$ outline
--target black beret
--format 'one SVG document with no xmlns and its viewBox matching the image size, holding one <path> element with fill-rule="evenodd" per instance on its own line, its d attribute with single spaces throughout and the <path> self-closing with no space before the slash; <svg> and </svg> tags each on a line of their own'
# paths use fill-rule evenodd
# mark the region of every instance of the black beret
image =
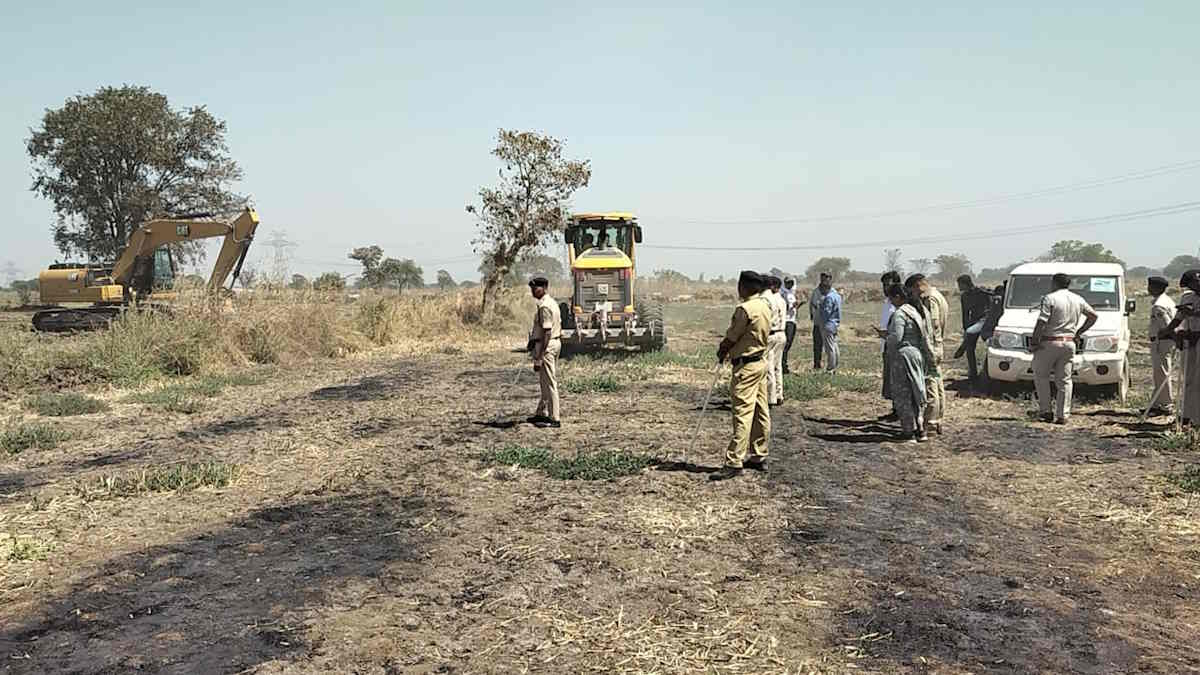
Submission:
<svg viewBox="0 0 1200 675">
<path fill-rule="evenodd" d="M 762 275 L 752 270 L 744 270 L 740 273 L 738 283 L 750 286 L 765 286 L 765 281 Z"/>
<path fill-rule="evenodd" d="M 529 286 L 532 288 L 538 288 L 536 287 L 546 288 L 549 286 L 549 282 L 547 278 L 541 276 L 532 278 L 529 282 Z"/>
<path fill-rule="evenodd" d="M 1156 286 L 1165 288 L 1169 287 L 1169 283 L 1167 279 L 1161 276 L 1152 276 L 1148 278 L 1148 285 Z"/>
</svg>

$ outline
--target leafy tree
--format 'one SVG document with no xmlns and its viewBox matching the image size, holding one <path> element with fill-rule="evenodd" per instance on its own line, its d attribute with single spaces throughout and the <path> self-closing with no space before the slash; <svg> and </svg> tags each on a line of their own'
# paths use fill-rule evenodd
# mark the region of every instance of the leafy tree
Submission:
<svg viewBox="0 0 1200 675">
<path fill-rule="evenodd" d="M 822 257 L 809 266 L 806 270 L 805 275 L 808 280 L 812 283 L 817 283 L 821 272 L 827 272 L 833 275 L 834 280 L 841 278 L 850 268 L 851 262 L 848 258 L 842 257 Z"/>
<path fill-rule="evenodd" d="M 485 278 L 481 313 L 486 318 L 491 315 L 506 276 L 525 251 L 538 246 L 565 227 L 571 197 L 578 189 L 588 186 L 592 169 L 587 161 L 563 159 L 563 141 L 531 132 L 518 132 L 501 129 L 492 153 L 501 163 L 498 186 L 481 188 L 479 192 L 480 204 L 465 207 L 479 220 L 479 230 L 474 242 L 476 252 L 483 255 L 490 269 Z"/>
<path fill-rule="evenodd" d="M 447 270 L 439 270 L 437 273 L 437 286 L 443 291 L 456 287 L 455 281 Z"/>
<path fill-rule="evenodd" d="M 348 258 L 360 262 L 364 268 L 360 281 L 362 286 L 369 287 L 381 287 L 384 282 L 380 268 L 383 260 L 383 249 L 375 244 L 371 246 L 355 248 L 348 256 Z"/>
<path fill-rule="evenodd" d="M 1126 270 L 1126 276 L 1132 279 L 1145 279 L 1152 276 L 1159 276 L 1163 274 L 1162 270 L 1146 267 L 1148 266 L 1136 266 Z"/>
<path fill-rule="evenodd" d="M 909 272 L 913 274 L 928 274 L 934 265 L 934 260 L 930 258 L 917 258 L 913 259 L 909 259 Z"/>
<path fill-rule="evenodd" d="M 983 268 L 978 274 L 978 279 L 984 279 L 1000 281 L 1006 279 L 1013 270 L 1022 263 L 1013 263 L 1005 266 L 994 268 Z"/>
<path fill-rule="evenodd" d="M 682 273 L 672 269 L 660 269 L 654 271 L 654 276 L 655 280 L 665 283 L 686 283 L 690 281 L 688 277 Z"/>
<path fill-rule="evenodd" d="M 1184 272 L 1193 269 L 1200 269 L 1200 257 L 1189 255 L 1180 255 L 1173 258 L 1163 270 L 1163 275 L 1171 281 L 1175 281 L 1179 279 Z"/>
<path fill-rule="evenodd" d="M 310 284 L 309 280 L 305 276 L 298 274 L 293 274 L 289 286 L 292 290 L 304 290 L 309 288 Z"/>
<path fill-rule="evenodd" d="M 511 268 L 502 280 L 505 285 L 514 286 L 525 284 L 531 277 L 540 275 L 553 282 L 561 281 L 566 278 L 566 273 L 562 262 L 558 258 L 536 251 L 527 251 Z M 482 261 L 478 268 L 482 279 L 486 279 L 492 272 L 493 268 L 491 258 Z"/>
<path fill-rule="evenodd" d="M 10 288 L 18 294 L 18 300 L 21 307 L 29 306 L 32 300 L 32 294 L 39 289 L 39 282 L 36 279 L 32 280 L 15 280 L 11 282 Z"/>
<path fill-rule="evenodd" d="M 884 272 L 891 271 L 901 272 L 903 267 L 902 250 L 899 248 L 890 248 L 884 250 L 884 257 L 885 261 Z"/>
<path fill-rule="evenodd" d="M 138 224 L 156 217 L 201 212 L 225 213 L 238 209 L 247 201 L 227 188 L 242 177 L 237 164 L 229 157 L 225 139 L 226 125 L 201 107 L 173 110 L 166 97 L 143 86 L 102 87 L 93 94 L 68 99 L 61 108 L 48 111 L 25 145 L 33 165 L 32 191 L 53 202 L 57 220 L 52 232 L 56 246 L 68 257 L 78 254 L 101 260 L 115 260 Z M 199 242 L 174 247 L 181 261 L 201 260 L 205 251 Z"/>
<path fill-rule="evenodd" d="M 972 265 L 968 257 L 960 252 L 956 254 L 943 254 L 936 257 L 932 262 L 938 267 L 938 276 L 942 281 L 947 283 L 955 281 L 958 276 L 972 273 Z"/>
<path fill-rule="evenodd" d="M 340 291 L 345 289 L 346 283 L 344 278 L 339 274 L 335 272 L 326 272 L 317 277 L 313 282 L 313 289 L 320 291 Z"/>
<path fill-rule="evenodd" d="M 423 270 L 410 259 L 398 260 L 390 257 L 378 264 L 378 273 L 383 287 L 394 288 L 401 294 L 405 288 L 414 287 L 424 287 Z"/>
<path fill-rule="evenodd" d="M 1125 264 L 1112 251 L 1104 247 L 1103 243 L 1087 243 L 1077 240 L 1060 240 L 1051 246 L 1048 252 L 1040 258 L 1044 261 L 1063 262 L 1099 262 Z"/>
<path fill-rule="evenodd" d="M 471 289 L 476 288 L 480 285 L 476 282 L 468 279 L 469 280 L 464 280 L 459 284 L 460 288 L 467 289 Z"/>
</svg>

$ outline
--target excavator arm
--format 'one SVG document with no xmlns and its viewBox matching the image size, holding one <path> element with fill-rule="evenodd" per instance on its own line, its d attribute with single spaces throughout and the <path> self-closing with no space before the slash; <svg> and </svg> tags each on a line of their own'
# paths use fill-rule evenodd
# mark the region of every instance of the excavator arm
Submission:
<svg viewBox="0 0 1200 675">
<path fill-rule="evenodd" d="M 211 293 L 219 290 L 236 267 L 240 268 L 259 222 L 257 214 L 253 209 L 247 208 L 232 222 L 205 220 L 171 219 L 158 219 L 143 224 L 131 235 L 127 246 L 112 268 L 111 278 L 114 284 L 129 287 L 138 259 L 152 255 L 159 247 L 169 244 L 208 238 L 223 237 L 224 241 L 217 256 L 208 286 Z"/>
</svg>

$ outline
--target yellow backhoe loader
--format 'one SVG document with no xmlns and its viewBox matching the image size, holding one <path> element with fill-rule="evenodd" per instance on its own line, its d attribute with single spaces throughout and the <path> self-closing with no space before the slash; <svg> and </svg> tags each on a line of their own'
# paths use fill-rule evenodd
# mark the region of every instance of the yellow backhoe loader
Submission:
<svg viewBox="0 0 1200 675">
<path fill-rule="evenodd" d="M 111 267 L 80 264 L 56 264 L 41 272 L 38 279 L 41 304 L 50 306 L 36 313 L 32 321 L 37 331 L 73 331 L 103 328 L 130 306 L 159 306 L 169 304 L 177 294 L 173 292 L 175 265 L 168 244 L 218 237 L 224 238 L 207 286 L 209 292 L 215 294 L 221 291 L 231 274 L 237 279 L 259 222 L 257 213 L 249 207 L 231 222 L 183 218 L 156 219 L 139 226 L 131 235 L 127 246 Z"/>
</svg>

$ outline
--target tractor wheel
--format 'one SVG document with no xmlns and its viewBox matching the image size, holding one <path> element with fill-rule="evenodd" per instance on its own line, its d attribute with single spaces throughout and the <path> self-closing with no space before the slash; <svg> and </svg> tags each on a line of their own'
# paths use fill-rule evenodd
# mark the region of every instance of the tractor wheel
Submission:
<svg viewBox="0 0 1200 675">
<path fill-rule="evenodd" d="M 654 336 L 646 345 L 647 351 L 658 351 L 664 348 L 667 342 L 664 306 L 659 302 L 650 301 L 641 305 L 637 312 L 640 323 L 644 323 Z"/>
</svg>

